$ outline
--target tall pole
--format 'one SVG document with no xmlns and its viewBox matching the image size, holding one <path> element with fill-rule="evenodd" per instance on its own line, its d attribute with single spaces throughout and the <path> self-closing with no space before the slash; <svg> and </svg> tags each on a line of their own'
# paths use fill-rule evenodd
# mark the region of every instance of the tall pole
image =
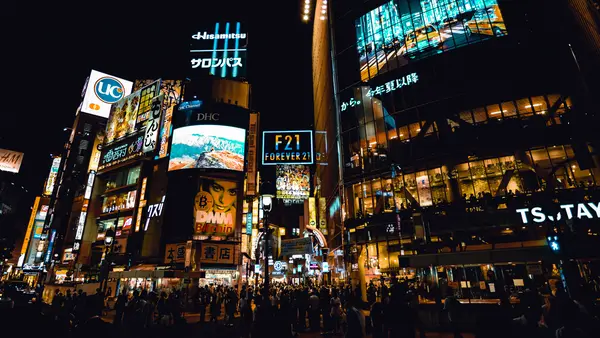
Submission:
<svg viewBox="0 0 600 338">
<path fill-rule="evenodd" d="M 268 257 L 269 249 L 268 251 L 269 243 L 269 235 L 268 216 L 269 212 L 265 210 L 264 213 L 264 244 L 265 242 L 264 249 L 264 294 L 267 298 L 264 300 L 268 300 L 269 287 L 268 264 Z"/>
</svg>

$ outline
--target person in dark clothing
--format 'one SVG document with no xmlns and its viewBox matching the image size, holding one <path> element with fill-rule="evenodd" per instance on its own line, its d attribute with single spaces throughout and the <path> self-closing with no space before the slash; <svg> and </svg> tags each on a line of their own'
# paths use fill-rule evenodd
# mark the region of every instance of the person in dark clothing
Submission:
<svg viewBox="0 0 600 338">
<path fill-rule="evenodd" d="M 376 291 L 373 283 L 371 281 L 367 289 L 367 301 L 370 307 L 376 300 Z"/>
<path fill-rule="evenodd" d="M 383 338 L 388 336 L 384 334 L 384 305 L 380 302 L 375 302 L 371 307 L 370 313 L 370 317 L 372 328 L 372 338 Z"/>
<path fill-rule="evenodd" d="M 351 298 L 346 302 L 347 329 L 346 330 L 345 338 L 362 338 L 366 337 L 365 326 L 365 318 L 361 311 L 355 306 L 355 299 Z"/>
<path fill-rule="evenodd" d="M 208 305 L 210 302 L 209 296 L 206 290 L 202 289 L 199 293 L 199 298 L 198 302 L 200 314 L 199 323 L 203 324 L 205 321 L 206 310 Z"/>
<path fill-rule="evenodd" d="M 237 296 L 233 289 L 230 289 L 227 294 L 225 302 L 225 308 L 227 317 L 227 321 L 226 326 L 233 326 L 233 322 L 236 310 L 237 310 Z"/>
<path fill-rule="evenodd" d="M 306 288 L 302 288 L 298 293 L 297 303 L 298 305 L 298 316 L 299 314 L 298 323 L 298 330 L 303 331 L 306 327 L 306 316 L 308 305 L 308 298 L 309 298 L 307 289 Z"/>
<path fill-rule="evenodd" d="M 332 330 L 331 319 L 331 306 L 330 302 L 331 300 L 330 293 L 329 289 L 324 286 L 322 286 L 319 293 L 320 304 L 319 307 L 321 312 L 323 323 L 323 331 L 328 332 Z"/>
<path fill-rule="evenodd" d="M 159 299 L 157 303 L 158 321 L 161 325 L 163 325 L 167 326 L 170 324 L 171 320 L 171 315 L 168 304 L 168 298 L 166 292 L 162 291 L 160 295 Z"/>
<path fill-rule="evenodd" d="M 214 322 L 218 322 L 218 317 L 220 316 L 221 312 L 221 305 L 222 301 L 220 293 L 218 290 L 214 290 L 214 291 L 211 295 L 210 307 L 211 317 L 211 321 Z"/>
<path fill-rule="evenodd" d="M 126 290 L 123 290 L 121 294 L 117 297 L 117 300 L 114 307 L 116 312 L 114 321 L 114 325 L 120 326 L 121 325 L 123 320 L 123 316 L 127 303 L 128 299 Z"/>
<path fill-rule="evenodd" d="M 174 292 L 169 295 L 167 303 L 168 303 L 168 310 L 170 313 L 172 317 L 173 323 L 174 325 L 178 325 L 182 323 L 182 319 L 181 314 L 182 314 L 181 303 L 180 299 L 177 294 Z"/>
</svg>

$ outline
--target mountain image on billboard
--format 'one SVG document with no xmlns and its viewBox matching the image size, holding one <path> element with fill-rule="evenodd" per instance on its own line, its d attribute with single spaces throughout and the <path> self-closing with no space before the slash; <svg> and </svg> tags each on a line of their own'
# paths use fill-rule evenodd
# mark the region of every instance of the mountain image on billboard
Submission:
<svg viewBox="0 0 600 338">
<path fill-rule="evenodd" d="M 169 163 L 169 171 L 184 169 L 200 168 L 209 169 L 221 169 L 239 171 L 243 171 L 244 167 L 245 136 L 245 130 L 240 128 L 216 125 L 197 125 L 193 126 L 183 127 L 174 131 Z"/>
</svg>

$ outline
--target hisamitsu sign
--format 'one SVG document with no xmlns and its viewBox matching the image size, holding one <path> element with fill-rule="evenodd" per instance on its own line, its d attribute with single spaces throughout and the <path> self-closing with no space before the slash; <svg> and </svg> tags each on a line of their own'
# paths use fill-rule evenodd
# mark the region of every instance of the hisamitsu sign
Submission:
<svg viewBox="0 0 600 338">
<path fill-rule="evenodd" d="M 295 131 L 263 131 L 263 142 L 262 165 L 291 164 L 314 164 L 313 145 L 313 132 L 309 130 L 299 130 Z"/>
</svg>

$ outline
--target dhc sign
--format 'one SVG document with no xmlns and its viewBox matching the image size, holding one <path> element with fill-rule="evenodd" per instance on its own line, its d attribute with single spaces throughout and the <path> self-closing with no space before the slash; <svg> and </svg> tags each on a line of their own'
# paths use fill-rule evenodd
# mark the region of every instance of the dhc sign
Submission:
<svg viewBox="0 0 600 338">
<path fill-rule="evenodd" d="M 600 203 L 585 202 L 587 203 L 565 204 L 560 205 L 561 211 L 556 215 L 547 215 L 543 212 L 541 207 L 516 209 L 516 212 L 519 213 L 524 224 L 529 223 L 529 215 L 531 213 L 532 221 L 536 223 L 541 223 L 547 220 L 552 221 L 557 221 L 561 220 L 563 212 L 565 213 L 567 219 L 572 219 L 575 217 L 579 219 L 586 218 L 592 219 L 596 218 L 600 219 Z"/>
</svg>

